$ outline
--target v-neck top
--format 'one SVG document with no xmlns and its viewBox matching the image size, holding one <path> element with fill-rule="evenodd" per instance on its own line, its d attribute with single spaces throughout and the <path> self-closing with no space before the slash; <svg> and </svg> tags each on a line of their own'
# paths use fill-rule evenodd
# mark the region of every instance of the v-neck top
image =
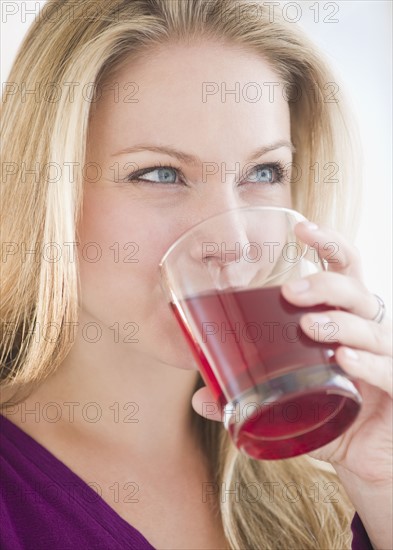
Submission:
<svg viewBox="0 0 393 550">
<path fill-rule="evenodd" d="M 95 490 L 48 450 L 6 417 L 0 414 L 0 479 L 1 483 L 0 502 L 0 546 L 2 550 L 73 550 L 83 548 L 91 550 L 156 550 L 145 537 L 135 528 L 124 520 Z M 353 534 L 352 550 L 374 550 L 359 516 L 356 512 L 350 526 Z"/>
<path fill-rule="evenodd" d="M 95 489 L 83 480 L 48 450 L 6 417 L 0 414 L 0 479 L 1 483 L 0 506 L 0 547 L 4 550 L 74 550 L 83 548 L 98 550 L 156 550 L 145 537 L 109 506 Z"/>
</svg>

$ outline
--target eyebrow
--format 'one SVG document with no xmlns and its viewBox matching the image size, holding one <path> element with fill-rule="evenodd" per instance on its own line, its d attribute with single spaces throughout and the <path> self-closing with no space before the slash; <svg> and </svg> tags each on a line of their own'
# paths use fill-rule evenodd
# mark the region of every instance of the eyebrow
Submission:
<svg viewBox="0 0 393 550">
<path fill-rule="evenodd" d="M 145 144 L 141 143 L 121 150 L 110 156 L 116 156 L 144 151 L 150 151 L 159 153 L 163 153 L 176 158 L 180 161 L 192 165 L 199 165 L 203 164 L 202 160 L 199 157 L 180 151 L 173 147 L 169 146 L 158 146 L 151 144 Z M 284 147 L 288 147 L 293 154 L 297 151 L 291 141 L 285 140 L 280 140 L 261 147 L 255 150 L 248 159 L 248 161 L 252 161 L 265 154 L 268 152 Z"/>
</svg>

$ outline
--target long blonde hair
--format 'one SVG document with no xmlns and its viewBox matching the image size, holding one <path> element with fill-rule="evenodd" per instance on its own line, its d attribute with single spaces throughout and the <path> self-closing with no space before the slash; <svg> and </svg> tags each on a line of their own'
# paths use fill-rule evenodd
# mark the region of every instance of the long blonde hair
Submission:
<svg viewBox="0 0 393 550">
<path fill-rule="evenodd" d="M 165 43 L 185 43 L 203 39 L 235 44 L 267 59 L 287 86 L 290 111 L 292 140 L 296 148 L 292 186 L 293 207 L 314 221 L 327 224 L 353 238 L 358 219 L 360 182 L 356 169 L 357 142 L 342 93 L 323 57 L 297 26 L 281 19 L 276 9 L 273 22 L 267 5 L 246 0 L 115 0 L 97 4 L 97 14 L 94 18 L 83 0 L 49 0 L 42 15 L 29 30 L 16 59 L 4 91 L 2 114 L 2 157 L 3 177 L 1 193 L 2 250 L 1 355 L 2 403 L 6 405 L 50 375 L 62 362 L 72 346 L 63 329 L 77 323 L 79 287 L 77 262 L 70 262 L 67 254 L 59 254 L 55 261 L 44 260 L 42 250 L 46 243 L 73 243 L 77 241 L 76 228 L 82 211 L 83 191 L 83 173 L 90 111 L 94 102 L 86 100 L 86 91 L 93 84 L 94 91 L 125 59 L 151 52 Z M 214 499 L 231 549 L 325 548 L 350 548 L 349 523 L 353 510 L 335 473 L 329 468 L 318 468 L 307 456 L 275 461 L 255 461 L 238 452 L 220 423 L 208 421 L 195 413 L 195 425 L 215 476 Z M 56 327 L 57 337 L 36 338 L 36 327 Z M 36 168 L 35 178 L 26 173 Z M 252 493 L 251 487 L 256 487 L 259 497 Z M 36 94 L 25 92 L 36 88 Z M 72 165 L 73 177 L 68 172 Z"/>
</svg>

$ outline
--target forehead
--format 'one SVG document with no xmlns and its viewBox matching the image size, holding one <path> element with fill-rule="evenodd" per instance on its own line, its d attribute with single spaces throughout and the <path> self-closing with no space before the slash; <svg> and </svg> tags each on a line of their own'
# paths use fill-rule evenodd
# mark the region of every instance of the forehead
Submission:
<svg viewBox="0 0 393 550">
<path fill-rule="evenodd" d="M 211 141 L 227 143 L 230 136 L 254 144 L 256 140 L 266 142 L 289 137 L 289 108 L 283 92 L 283 81 L 266 59 L 235 46 L 212 43 L 194 45 L 169 45 L 152 51 L 146 56 L 127 59 L 102 87 L 103 95 L 96 105 L 92 119 L 93 127 L 99 128 L 102 139 L 106 134 L 114 146 L 122 144 L 125 134 L 129 140 L 137 137 L 139 141 L 154 137 L 158 140 L 179 145 L 198 141 L 202 147 Z M 116 88 L 119 97 L 114 97 Z"/>
</svg>

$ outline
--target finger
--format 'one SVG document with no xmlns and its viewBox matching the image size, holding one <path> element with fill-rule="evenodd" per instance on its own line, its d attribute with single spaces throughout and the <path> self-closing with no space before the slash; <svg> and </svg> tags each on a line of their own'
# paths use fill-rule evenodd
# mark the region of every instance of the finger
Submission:
<svg viewBox="0 0 393 550">
<path fill-rule="evenodd" d="M 356 379 L 360 379 L 378 388 L 383 390 L 393 397 L 393 371 L 392 358 L 375 354 L 360 350 L 356 350 L 341 345 L 335 352 L 335 356 L 339 365 L 345 370 L 347 374 Z"/>
<path fill-rule="evenodd" d="M 210 420 L 219 421 L 223 421 L 223 416 L 222 409 L 220 405 L 213 397 L 211 392 L 207 387 L 203 387 L 196 391 L 192 398 L 192 406 L 195 411 L 200 415 Z"/>
<path fill-rule="evenodd" d="M 352 276 L 362 281 L 363 279 L 360 254 L 357 248 L 338 232 L 324 226 L 318 226 L 309 221 L 297 223 L 294 229 L 295 233 L 303 242 L 316 249 L 319 256 L 327 262 L 329 270 Z"/>
<path fill-rule="evenodd" d="M 347 312 L 334 310 L 318 313 L 307 313 L 300 318 L 300 325 L 305 334 L 316 341 L 328 343 L 340 343 L 346 346 L 353 347 L 380 355 L 392 356 L 392 344 L 391 327 L 386 324 L 384 325 L 369 321 Z"/>
<path fill-rule="evenodd" d="M 343 274 L 326 271 L 313 274 L 298 280 L 288 282 L 283 285 L 281 291 L 285 299 L 294 304 L 300 306 L 312 306 L 323 303 L 329 305 L 343 308 L 354 314 L 369 320 L 374 319 L 379 310 L 379 303 L 375 295 L 368 291 L 368 290 L 361 281 Z M 297 283 L 301 280 L 301 286 Z"/>
</svg>

